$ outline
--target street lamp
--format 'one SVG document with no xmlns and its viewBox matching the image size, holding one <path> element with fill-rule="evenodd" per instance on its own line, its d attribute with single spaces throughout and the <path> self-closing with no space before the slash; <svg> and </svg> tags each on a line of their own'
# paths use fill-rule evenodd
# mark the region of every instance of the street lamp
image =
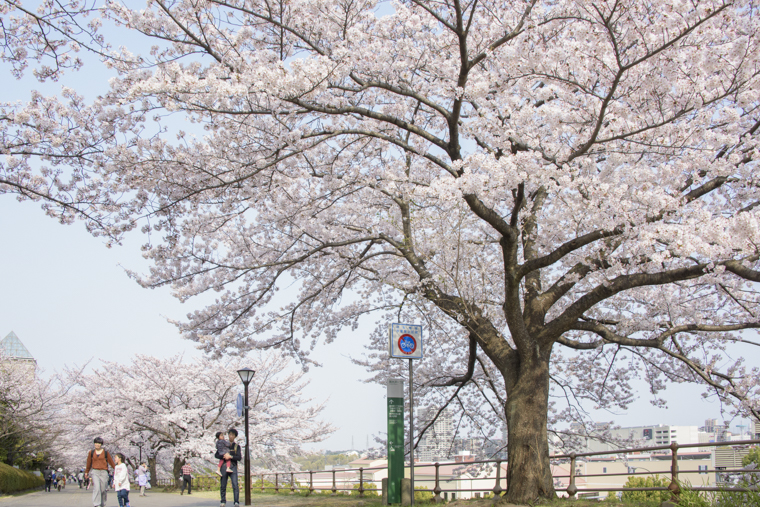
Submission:
<svg viewBox="0 0 760 507">
<path fill-rule="evenodd" d="M 138 446 L 139 448 L 139 461 L 138 465 L 142 463 L 142 448 L 144 444 L 145 443 L 142 440 L 138 441 L 130 441 L 130 445 L 133 446 Z"/>
<path fill-rule="evenodd" d="M 245 437 L 246 441 L 244 461 L 244 475 L 245 501 L 244 505 L 248 506 L 251 505 L 250 451 L 249 428 L 249 416 L 248 393 L 248 387 L 255 374 L 255 371 L 249 368 L 244 368 L 237 371 L 244 385 L 244 402 L 245 424 Z"/>
</svg>

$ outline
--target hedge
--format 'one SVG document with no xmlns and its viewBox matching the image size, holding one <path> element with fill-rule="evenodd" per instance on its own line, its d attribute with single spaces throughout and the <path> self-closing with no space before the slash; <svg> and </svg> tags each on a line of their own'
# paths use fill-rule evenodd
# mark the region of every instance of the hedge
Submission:
<svg viewBox="0 0 760 507">
<path fill-rule="evenodd" d="M 23 471 L 3 463 L 0 463 L 0 492 L 6 494 L 40 487 L 44 485 L 44 479 L 29 472 Z"/>
</svg>

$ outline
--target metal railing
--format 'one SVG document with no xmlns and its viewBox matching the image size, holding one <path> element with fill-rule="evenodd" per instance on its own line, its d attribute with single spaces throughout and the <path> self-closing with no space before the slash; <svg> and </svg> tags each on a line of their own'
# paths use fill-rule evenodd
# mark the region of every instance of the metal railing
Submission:
<svg viewBox="0 0 760 507">
<path fill-rule="evenodd" d="M 551 456 L 553 460 L 570 459 L 569 485 L 566 489 L 568 496 L 572 498 L 578 493 L 589 492 L 647 491 L 670 491 L 672 500 L 677 501 L 681 491 L 679 478 L 678 455 L 679 449 L 716 447 L 730 447 L 760 444 L 760 440 L 744 440 L 746 441 L 716 442 L 680 445 L 675 442 L 667 446 L 660 446 L 622 449 L 613 451 L 582 453 L 571 453 L 564 455 Z M 576 462 L 577 458 L 645 452 L 659 451 L 660 450 L 671 450 L 670 484 L 666 487 L 618 488 L 601 488 L 597 487 L 580 490 L 575 483 L 576 479 Z M 750 488 L 736 487 L 690 486 L 690 490 L 694 491 L 717 492 L 725 491 L 748 492 L 757 491 L 757 487 Z M 760 473 L 760 470 L 748 470 L 740 469 L 728 470 L 707 469 L 703 470 L 688 470 L 692 473 Z M 640 472 L 633 472 L 624 474 L 614 474 L 627 476 L 638 475 L 659 475 L 659 473 L 650 471 Z M 584 474 L 583 477 L 611 476 L 612 474 Z M 553 476 L 557 478 L 564 478 L 569 476 Z"/>
<path fill-rule="evenodd" d="M 571 499 L 577 495 L 602 492 L 641 491 L 669 491 L 673 500 L 677 500 L 681 492 L 678 462 L 679 450 L 697 448 L 748 446 L 760 444 L 760 440 L 731 441 L 680 445 L 675 443 L 665 446 L 630 448 L 584 453 L 572 453 L 550 456 L 550 460 L 556 464 L 569 461 L 569 475 L 553 475 L 553 479 L 569 478 L 567 488 L 557 488 L 558 492 L 564 491 Z M 269 472 L 252 474 L 251 489 L 255 492 L 275 491 L 289 490 L 290 494 L 301 493 L 312 494 L 316 492 L 334 495 L 345 492 L 356 492 L 362 498 L 368 493 L 379 494 L 379 489 L 374 486 L 373 472 L 387 470 L 387 466 L 377 467 L 344 468 L 321 471 L 295 471 Z M 578 477 L 659 476 L 663 471 L 630 471 L 625 473 L 581 474 L 576 473 L 576 465 L 580 459 L 634 453 L 650 453 L 657 451 L 670 451 L 670 484 L 666 487 L 598 487 L 580 488 L 576 484 Z M 414 464 L 415 470 L 434 468 L 434 489 L 415 488 L 415 493 L 424 492 L 432 494 L 435 502 L 442 501 L 441 493 L 457 494 L 466 492 L 500 495 L 507 491 L 502 486 L 502 480 L 506 480 L 506 473 L 502 476 L 502 464 L 506 464 L 506 460 L 495 459 L 461 462 L 438 462 L 430 464 Z M 449 466 L 459 470 L 478 465 L 496 465 L 496 477 L 469 477 L 464 479 L 455 477 L 440 480 L 440 466 Z M 756 492 L 758 487 L 689 486 L 692 491 L 717 492 L 721 491 Z M 696 473 L 703 474 L 760 473 L 760 470 L 728 469 L 702 469 L 698 470 L 683 470 L 682 473 Z M 219 478 L 215 476 L 201 476 L 194 479 L 194 487 L 200 481 L 200 487 L 207 487 L 206 483 L 219 485 Z M 470 481 L 470 488 L 442 488 L 441 483 L 454 480 Z M 157 485 L 174 486 L 174 479 L 158 480 Z M 490 481 L 493 486 L 475 487 L 474 483 L 481 483 Z M 432 482 L 419 479 L 415 482 Z M 631 467 L 638 470 L 644 467 Z M 340 473 L 340 480 L 335 476 Z M 414 473 L 421 478 L 419 472 Z"/>
</svg>

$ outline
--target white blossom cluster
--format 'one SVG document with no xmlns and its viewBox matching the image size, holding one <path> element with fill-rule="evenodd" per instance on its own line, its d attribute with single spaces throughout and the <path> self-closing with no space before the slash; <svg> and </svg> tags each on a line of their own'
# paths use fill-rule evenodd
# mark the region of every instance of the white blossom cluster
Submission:
<svg viewBox="0 0 760 507">
<path fill-rule="evenodd" d="M 302 444 L 321 441 L 332 432 L 331 426 L 318 419 L 323 406 L 300 393 L 305 383 L 302 373 L 289 371 L 289 358 L 271 354 L 252 354 L 245 359 L 221 360 L 200 359 L 189 361 L 178 355 L 164 359 L 139 354 L 130 364 L 105 362 L 90 373 L 70 370 L 69 381 L 73 387 L 67 396 L 66 409 L 57 416 L 65 436 L 59 446 L 67 463 L 73 468 L 81 467 L 96 435 L 102 437 L 111 453 L 123 452 L 131 466 L 136 467 L 141 454 L 144 461 L 155 460 L 164 466 L 163 474 L 176 477 L 182 465 L 188 462 L 195 464 L 199 474 L 217 468 L 215 434 L 233 428 L 239 431 L 239 443 L 244 443 L 244 419 L 237 416 L 236 401 L 243 388 L 237 369 L 248 367 L 256 372 L 249 386 L 249 433 L 251 458 L 266 469 L 293 465 L 291 457 L 300 454 Z"/>
<path fill-rule="evenodd" d="M 461 1 L 403 0 L 386 7 L 371 1 L 153 0 L 141 11 L 111 1 L 102 16 L 155 44 L 147 55 L 128 42 L 102 58 L 117 74 L 105 95 L 87 104 L 71 93 L 60 99 L 35 96 L 29 105 L 6 104 L 0 114 L 2 190 L 38 199 L 65 220 L 81 215 L 93 231 L 115 240 L 138 225 L 148 236 L 143 255 L 153 263 L 149 273 L 134 274 L 145 287 L 169 285 L 180 300 L 215 292 L 217 297 L 177 326 L 211 355 L 275 347 L 308 364 L 311 349 L 369 315 L 378 315 L 365 363 L 380 382 L 402 367 L 387 360 L 387 322 L 425 322 L 429 354 L 419 367 L 424 404 L 457 406 L 464 428 L 492 438 L 500 422 L 509 426 L 509 474 L 523 474 L 510 485 L 509 499 L 517 503 L 553 494 L 545 443 L 536 461 L 527 442 L 545 442 L 547 427 L 585 418 L 581 405 L 624 409 L 638 396 L 631 384 L 636 377 L 648 381 L 654 401 L 668 382 L 698 382 L 725 400 L 728 411 L 758 416 L 758 368 L 728 350 L 749 351 L 759 324 L 757 284 L 760 280 L 760 184 L 758 167 L 760 118 L 760 13 L 754 1 Z"/>
</svg>

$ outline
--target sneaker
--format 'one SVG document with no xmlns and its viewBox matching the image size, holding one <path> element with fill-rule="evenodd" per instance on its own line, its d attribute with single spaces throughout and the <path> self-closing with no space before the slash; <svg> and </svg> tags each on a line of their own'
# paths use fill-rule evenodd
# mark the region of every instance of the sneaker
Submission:
<svg viewBox="0 0 760 507">
<path fill-rule="evenodd" d="M 216 472 L 219 476 L 222 476 L 221 470 L 219 469 L 217 469 Z"/>
</svg>

